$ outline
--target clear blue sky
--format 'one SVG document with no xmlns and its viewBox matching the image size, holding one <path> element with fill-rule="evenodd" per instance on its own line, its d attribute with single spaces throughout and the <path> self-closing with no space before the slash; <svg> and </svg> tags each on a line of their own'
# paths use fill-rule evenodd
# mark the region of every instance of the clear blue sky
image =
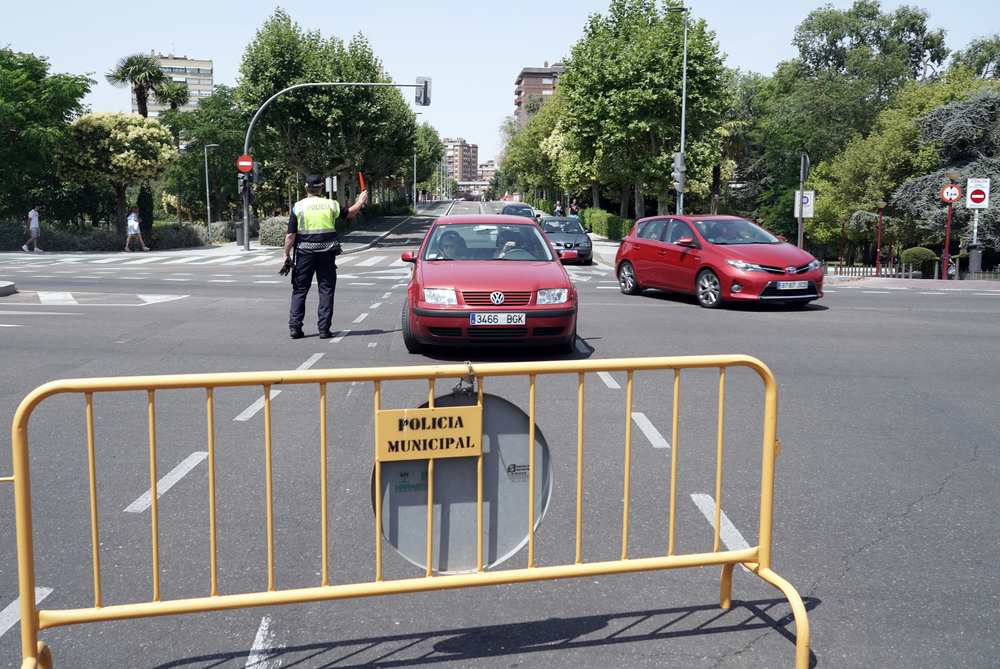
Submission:
<svg viewBox="0 0 1000 669">
<path fill-rule="evenodd" d="M 108 0 L 99 4 L 55 0 L 41 4 L 5 0 L 0 23 L 0 45 L 48 58 L 53 73 L 87 74 L 98 81 L 85 101 L 93 111 L 129 111 L 129 91 L 109 86 L 103 77 L 123 55 L 154 52 L 215 61 L 215 83 L 236 86 L 242 53 L 265 21 L 280 6 L 304 29 L 319 30 L 324 37 L 336 36 L 346 41 L 359 32 L 364 34 L 389 75 L 399 83 L 414 83 L 418 75 L 433 79 L 432 106 L 415 110 L 444 137 L 461 137 L 479 146 L 480 162 L 493 157 L 501 150 L 500 125 L 514 110 L 514 81 L 523 67 L 537 67 L 568 57 L 591 13 L 606 13 L 611 0 L 508 0 L 504 2 L 407 2 L 371 0 L 308 2 L 289 0 L 279 3 L 250 0 L 241 3 L 182 0 L 160 3 Z M 794 29 L 811 11 L 826 4 L 823 0 L 754 2 L 743 0 L 688 0 L 692 19 L 704 18 L 717 37 L 728 66 L 770 75 L 780 61 L 796 57 L 791 42 Z M 965 48 L 971 39 L 1000 32 L 1000 4 L 995 0 L 968 0 L 962 3 L 916 0 L 908 2 L 882 1 L 882 11 L 891 11 L 904 4 L 928 9 L 930 29 L 946 29 L 947 45 L 953 50 Z M 829 4 L 844 10 L 854 4 L 849 0 L 835 0 Z M 413 89 L 404 89 L 404 95 L 412 101 Z"/>
</svg>

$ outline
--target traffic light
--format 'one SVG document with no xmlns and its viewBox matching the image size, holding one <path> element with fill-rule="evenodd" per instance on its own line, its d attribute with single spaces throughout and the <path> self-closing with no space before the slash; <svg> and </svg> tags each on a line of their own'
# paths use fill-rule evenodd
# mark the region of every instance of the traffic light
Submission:
<svg viewBox="0 0 1000 669">
<path fill-rule="evenodd" d="M 242 172 L 237 175 L 238 183 L 238 191 L 241 196 L 247 187 L 248 177 L 249 176 L 245 173 Z"/>
<path fill-rule="evenodd" d="M 686 168 L 684 164 L 684 154 L 681 152 L 675 152 L 673 155 L 673 168 L 672 177 L 675 183 L 675 189 L 679 192 L 684 192 L 685 184 L 685 174 Z"/>
<path fill-rule="evenodd" d="M 254 184 L 258 183 L 261 179 L 261 173 L 262 163 L 254 161 L 251 173 L 250 182 Z"/>
<path fill-rule="evenodd" d="M 431 103 L 431 77 L 417 77 L 416 82 L 417 85 L 416 90 L 415 103 L 419 106 L 429 106 Z"/>
</svg>

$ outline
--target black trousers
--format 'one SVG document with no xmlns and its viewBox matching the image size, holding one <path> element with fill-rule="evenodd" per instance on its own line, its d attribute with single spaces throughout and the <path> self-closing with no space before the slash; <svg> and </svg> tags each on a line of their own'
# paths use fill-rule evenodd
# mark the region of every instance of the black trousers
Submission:
<svg viewBox="0 0 1000 669">
<path fill-rule="evenodd" d="M 292 274 L 292 296 L 289 317 L 289 328 L 301 328 L 304 320 L 306 299 L 315 275 L 318 286 L 319 303 L 317 314 L 319 331 L 328 330 L 331 326 L 337 275 L 336 256 L 332 251 L 314 252 L 299 250 L 295 267 Z"/>
</svg>

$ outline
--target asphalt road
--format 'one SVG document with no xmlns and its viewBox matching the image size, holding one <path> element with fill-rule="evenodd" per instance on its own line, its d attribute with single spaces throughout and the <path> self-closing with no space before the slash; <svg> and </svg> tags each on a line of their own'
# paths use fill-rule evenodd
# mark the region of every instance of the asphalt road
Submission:
<svg viewBox="0 0 1000 669">
<path fill-rule="evenodd" d="M 633 298 L 619 293 L 612 269 L 615 245 L 601 242 L 595 266 L 570 269 L 581 295 L 578 347 L 567 360 L 734 353 L 756 356 L 774 373 L 779 391 L 777 473 L 772 566 L 798 589 L 809 610 L 814 665 L 832 667 L 985 667 L 996 662 L 997 535 L 1000 368 L 990 361 L 1000 347 L 1000 290 L 962 285 L 899 287 L 873 281 L 830 284 L 825 297 L 804 310 L 765 305 L 702 310 L 691 297 L 649 291 Z M 63 627 L 42 631 L 59 667 L 736 667 L 792 666 L 795 626 L 781 593 L 737 568 L 730 612 L 718 608 L 718 568 L 699 568 L 228 611 Z M 332 341 L 287 338 L 288 282 L 277 275 L 280 252 L 260 250 L 226 259 L 190 253 L 0 255 L 0 274 L 17 282 L 20 293 L 0 299 L 1 415 L 10 420 L 28 392 L 51 379 L 157 374 L 338 368 L 553 359 L 551 351 L 434 351 L 422 357 L 406 354 L 398 327 L 409 268 L 398 255 L 418 242 L 430 219 L 413 219 L 373 248 L 341 257 Z M 32 417 L 31 434 L 37 580 L 46 606 L 59 609 L 93 605 L 85 426 L 80 400 L 53 398 Z M 143 392 L 96 402 L 103 588 L 105 604 L 148 599 L 152 588 L 149 511 L 128 511 L 149 488 L 147 400 Z M 221 591 L 227 593 L 267 589 L 263 439 L 259 389 L 216 390 L 215 401 Z M 188 390 L 157 399 L 158 476 L 182 465 L 185 474 L 159 499 L 163 599 L 205 594 L 208 586 L 205 437 L 205 396 Z M 319 574 L 316 390 L 290 386 L 273 398 L 276 579 L 279 588 L 317 585 Z M 370 485 L 373 430 L 370 384 L 332 384 L 328 391 L 331 581 L 364 583 L 375 577 Z M 621 373 L 587 380 L 586 544 L 585 559 L 617 559 L 621 546 L 623 420 L 628 380 Z M 632 408 L 649 420 L 633 424 L 630 557 L 661 550 L 665 540 L 673 376 L 637 377 Z M 677 552 L 700 550 L 712 530 L 698 503 L 713 492 L 718 379 L 682 376 Z M 553 457 L 553 495 L 538 534 L 538 562 L 572 561 L 576 427 L 576 383 L 543 379 L 537 421 Z M 737 537 L 756 543 L 760 454 L 760 384 L 736 373 L 727 382 L 724 510 Z M 20 666 L 13 497 L 11 484 L 0 483 L 0 666 Z M 426 401 L 426 383 L 386 392 L 386 401 L 406 407 Z M 494 380 L 486 390 L 524 406 L 526 382 Z M 423 575 L 386 545 L 384 555 L 391 578 Z M 10 449 L 0 450 L 0 477 L 11 473 Z M 524 549 L 502 566 L 525 567 Z M 455 211 L 479 212 L 479 203 L 459 203 Z"/>
</svg>

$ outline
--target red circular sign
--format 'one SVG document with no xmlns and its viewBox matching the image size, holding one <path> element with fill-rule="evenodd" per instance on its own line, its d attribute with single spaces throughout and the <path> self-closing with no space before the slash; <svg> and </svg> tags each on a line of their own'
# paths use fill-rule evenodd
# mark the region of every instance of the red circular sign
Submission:
<svg viewBox="0 0 1000 669">
<path fill-rule="evenodd" d="M 253 162 L 252 158 L 248 155 L 244 155 L 238 158 L 237 164 L 238 168 L 241 172 L 248 172 L 252 170 L 253 166 Z"/>
<path fill-rule="evenodd" d="M 978 204 L 984 202 L 986 198 L 986 193 L 981 189 L 974 189 L 969 195 L 970 200 L 974 203 Z"/>
<path fill-rule="evenodd" d="M 952 203 L 956 202 L 961 196 L 961 191 L 960 187 L 953 185 L 948 185 L 942 188 L 941 195 L 942 199 L 947 202 Z"/>
</svg>

